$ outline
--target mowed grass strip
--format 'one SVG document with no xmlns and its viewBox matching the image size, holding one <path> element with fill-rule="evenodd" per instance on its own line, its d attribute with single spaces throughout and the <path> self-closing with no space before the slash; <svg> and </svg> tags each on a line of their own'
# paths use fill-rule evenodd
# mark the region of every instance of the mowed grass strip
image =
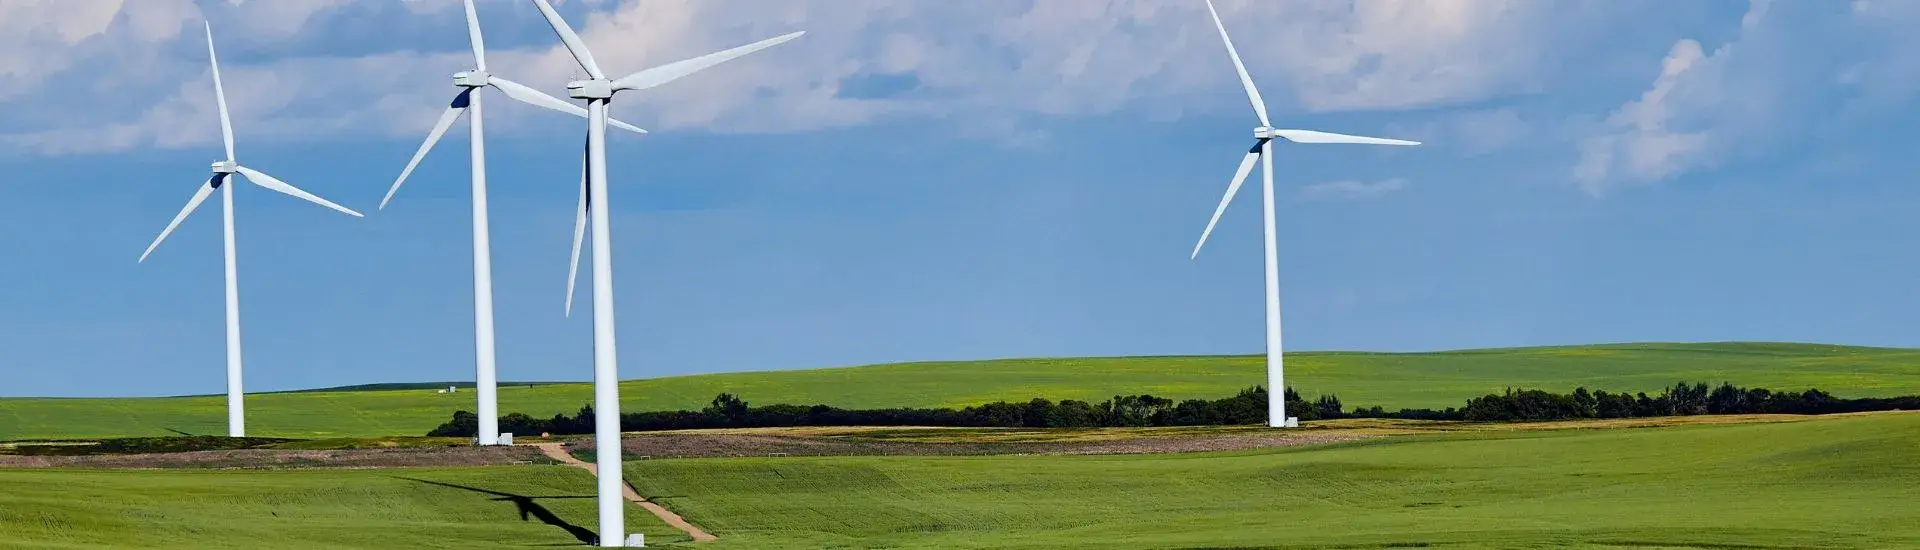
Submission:
<svg viewBox="0 0 1920 550">
<path fill-rule="evenodd" d="M 627 473 L 641 491 L 722 537 L 712 548 L 1112 548 L 1314 548 L 1457 547 L 1920 548 L 1920 465 L 1911 458 L 1920 445 L 1920 413 L 1872 413 L 1773 423 L 1698 423 L 1665 427 L 1545 431 L 1509 430 L 1395 437 L 1371 442 L 1261 452 L 1110 456 L 876 457 L 643 460 L 629 463 Z"/>
<path fill-rule="evenodd" d="M 1393 354 L 1330 352 L 1288 354 L 1288 382 L 1306 394 L 1335 393 L 1349 406 L 1458 408 L 1470 397 L 1522 387 L 1567 391 L 1577 386 L 1613 391 L 1658 391 L 1677 382 L 1732 382 L 1743 386 L 1798 390 L 1817 387 L 1847 398 L 1920 394 L 1920 350 L 1800 344 L 1721 343 L 1717 344 L 1632 344 Z M 827 404 L 847 408 L 965 406 L 1000 400 L 1073 399 L 1098 402 L 1119 394 L 1147 393 L 1176 399 L 1225 397 L 1265 381 L 1262 359 L 1256 356 L 1038 359 L 913 363 L 829 369 L 712 374 L 627 381 L 622 384 L 623 411 L 699 409 L 720 392 L 730 392 L 756 404 Z M 421 435 L 449 418 L 454 410 L 473 410 L 473 393 L 436 394 L 427 389 L 258 394 L 247 396 L 249 433 L 256 436 L 313 438 Z M 225 433 L 224 398 L 216 397 L 105 399 L 0 398 L 0 440 L 36 438 L 83 438 Z M 592 400 L 590 384 L 503 386 L 499 410 L 543 417 L 575 411 Z"/>
<path fill-rule="evenodd" d="M 581 545 L 596 527 L 592 477 L 583 471 L 566 466 L 513 466 L 455 469 L 315 470 L 304 471 L 0 470 L 0 548 L 472 548 Z M 645 533 L 650 544 L 689 540 L 639 507 L 630 507 L 626 520 L 630 531 Z"/>
</svg>

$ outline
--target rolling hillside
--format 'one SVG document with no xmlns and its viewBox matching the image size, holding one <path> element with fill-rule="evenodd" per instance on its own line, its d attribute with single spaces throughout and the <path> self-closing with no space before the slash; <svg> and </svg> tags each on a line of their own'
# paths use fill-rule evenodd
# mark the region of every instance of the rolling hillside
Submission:
<svg viewBox="0 0 1920 550">
<path fill-rule="evenodd" d="M 1741 385 L 1785 389 L 1821 388 L 1848 397 L 1920 394 L 1920 350 L 1775 343 L 1714 343 L 1710 344 L 1634 344 L 1498 349 L 1419 353 L 1313 352 L 1288 354 L 1288 382 L 1304 394 L 1335 393 L 1349 406 L 1424 407 L 1459 406 L 1466 398 L 1513 387 L 1654 391 L 1679 381 L 1730 382 Z M 1224 397 L 1242 388 L 1265 383 L 1259 356 L 1038 359 L 909 363 L 828 369 L 695 375 L 622 382 L 623 410 L 698 409 L 719 392 L 731 392 L 753 403 L 830 404 L 845 407 L 954 406 L 1037 397 L 1097 401 L 1122 393 L 1146 393 L 1169 398 Z M 284 392 L 248 396 L 249 435 L 289 437 L 420 435 L 447 419 L 454 410 L 473 408 L 473 393 L 437 394 L 428 389 L 372 391 Z M 216 396 L 197 397 L 72 399 L 0 398 L 0 439 L 225 434 L 224 399 Z M 538 384 L 501 387 L 501 410 L 543 416 L 573 411 L 592 400 L 588 384 Z"/>
<path fill-rule="evenodd" d="M 720 536 L 711 548 L 1262 548 L 1920 548 L 1920 509 L 1909 505 L 1920 483 L 1911 453 L 1920 442 L 1920 412 L 1825 416 L 1801 421 L 1749 424 L 1702 423 L 1653 428 L 1504 431 L 1399 437 L 1361 443 L 1224 453 L 1087 456 L 903 457 L 809 457 L 642 460 L 628 463 L 626 473 L 635 486 Z"/>
<path fill-rule="evenodd" d="M 1783 418 L 1698 417 L 1641 423 L 1582 421 L 1551 430 L 1540 425 L 1452 426 L 1437 432 L 1327 445 L 1177 454 L 947 456 L 818 456 L 649 459 L 627 462 L 625 473 L 639 491 L 720 537 L 698 548 L 1113 548 L 1281 548 L 1920 548 L 1920 509 L 1910 505 L 1920 480 L 1911 452 L 1920 444 L 1920 411 Z M 595 528 L 590 475 L 560 466 L 525 465 L 457 468 L 258 470 L 0 470 L 0 546 L 28 548 L 166 547 L 181 548 L 307 548 L 578 546 Z M 649 546 L 690 548 L 686 538 L 636 507 L 627 507 L 628 527 L 646 533 Z M 984 438 L 989 432 L 937 436 Z"/>
<path fill-rule="evenodd" d="M 595 518 L 592 475 L 565 466 L 500 466 L 469 468 L 336 469 L 280 471 L 104 470 L 0 470 L 0 540 L 5 548 L 405 548 L 579 546 L 591 539 Z M 625 518 L 630 531 L 646 533 L 650 546 L 688 539 L 638 507 L 630 507 Z"/>
</svg>

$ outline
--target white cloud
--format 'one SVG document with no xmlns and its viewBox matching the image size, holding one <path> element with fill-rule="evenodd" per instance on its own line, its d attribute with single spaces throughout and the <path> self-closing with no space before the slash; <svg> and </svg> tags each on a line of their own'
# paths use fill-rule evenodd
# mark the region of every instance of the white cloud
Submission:
<svg viewBox="0 0 1920 550">
<path fill-rule="evenodd" d="M 1920 37 L 1911 31 L 1920 23 L 1920 10 L 1914 2 L 1788 3 L 1752 0 L 1734 39 L 1709 51 L 1691 38 L 1677 40 L 1661 62 L 1659 74 L 1638 97 L 1621 105 L 1576 144 L 1580 157 L 1572 172 L 1576 181 L 1587 193 L 1598 195 L 1618 186 L 1658 182 L 1788 146 L 1801 147 L 1847 117 L 1871 116 L 1907 102 L 1920 87 Z"/>
<path fill-rule="evenodd" d="M 1701 68 L 1707 64 L 1724 62 L 1724 56 L 1731 55 L 1731 45 L 1716 51 L 1711 59 L 1703 53 L 1699 43 L 1691 39 L 1684 39 L 1676 43 L 1662 62 L 1662 69 L 1652 86 L 1638 99 L 1621 106 L 1605 123 L 1612 131 L 1587 139 L 1581 146 L 1581 159 L 1575 170 L 1575 176 L 1582 188 L 1592 194 L 1599 194 L 1606 184 L 1621 179 L 1652 181 L 1664 179 L 1704 162 L 1708 137 L 1705 131 L 1678 131 L 1671 125 L 1677 115 L 1672 97 L 1676 87 L 1685 84 L 1714 87 L 1719 81 L 1713 77 L 1700 77 L 1698 71 L 1714 71 L 1717 67 Z M 1721 89 L 1706 90 L 1708 95 L 1720 95 Z M 1693 107 L 1682 103 L 1681 108 Z"/>
<path fill-rule="evenodd" d="M 1466 103 L 1468 110 L 1424 112 L 1386 130 L 1348 130 L 1421 139 L 1452 155 L 1477 156 L 1518 147 L 1572 143 L 1580 159 L 1571 174 L 1589 192 L 1671 178 L 1766 150 L 1813 96 L 1841 85 L 1859 91 L 1849 108 L 1867 116 L 1915 96 L 1920 80 L 1920 2 L 1754 3 L 1734 40 L 1714 46 L 1690 38 L 1673 42 L 1652 81 L 1599 116 L 1558 106 L 1501 107 L 1501 97 L 1564 91 L 1566 83 L 1601 71 L 1561 63 L 1616 42 L 1644 10 L 1626 1 L 1418 0 L 1216 1 L 1277 118 L 1312 112 L 1424 110 Z M 1032 116 L 1096 115 L 1125 110 L 1158 121 L 1223 109 L 1244 113 L 1240 92 L 1203 4 L 1189 0 L 972 1 L 896 0 L 605 0 L 565 3 L 561 10 L 585 37 L 608 72 L 622 73 L 803 28 L 807 37 L 657 89 L 621 95 L 615 115 L 653 130 L 781 133 L 900 120 L 939 125 L 954 135 L 1036 145 L 1050 140 Z M 45 154 L 101 153 L 149 147 L 206 147 L 219 141 L 198 22 L 203 8 L 214 21 L 238 134 L 243 143 L 364 138 L 418 139 L 453 92 L 447 75 L 468 65 L 458 0 L 252 0 L 0 0 L 0 149 Z M 525 0 L 480 0 L 493 72 L 556 94 L 579 71 Z M 556 116 L 491 96 L 489 116 L 508 129 L 524 118 Z M 874 75 L 894 75 L 912 89 L 853 95 L 850 83 Z M 1842 43 L 1832 56 L 1803 51 Z"/>
<path fill-rule="evenodd" d="M 1371 183 L 1351 180 L 1332 181 L 1308 185 L 1301 188 L 1300 195 L 1307 200 L 1374 200 L 1405 189 L 1409 182 L 1403 178 L 1395 178 Z"/>
<path fill-rule="evenodd" d="M 652 0 L 584 3 L 563 8 L 608 72 L 621 73 L 797 29 L 809 30 L 805 38 L 658 89 L 622 96 L 615 110 L 649 129 L 778 132 L 861 124 L 886 119 L 991 120 L 1009 135 L 1027 134 L 1008 113 L 1087 116 L 1139 105 L 1215 105 L 1239 92 L 1203 4 L 1170 0 L 1090 0 L 1063 2 L 872 0 Z M 1323 0 L 1281 3 L 1219 0 L 1223 17 L 1275 111 L 1393 110 L 1471 101 L 1537 87 L 1555 46 L 1554 28 L 1567 10 L 1525 0 Z M 446 75 L 468 64 L 462 41 L 409 42 L 412 29 L 458 25 L 458 1 L 422 0 L 397 10 L 383 0 L 201 3 L 212 11 L 239 132 L 268 139 L 407 135 L 423 131 L 450 90 Z M 146 147 L 198 146 L 214 142 L 203 49 L 194 46 L 199 8 L 184 0 L 3 0 L 0 22 L 61 18 L 61 25 L 0 24 L 0 52 L 29 52 L 37 61 L 0 54 L 0 102 L 42 100 L 83 112 L 74 116 L 0 115 L 0 141 L 50 154 Z M 494 72 L 555 93 L 576 70 L 527 2 L 480 1 Z M 394 42 L 390 46 L 350 44 L 351 56 L 295 55 L 286 44 L 317 45 L 341 25 Z M 843 80 L 869 74 L 910 74 L 919 87 L 891 97 L 842 97 Z M 57 86 L 82 62 L 103 74 L 133 73 L 132 84 L 172 94 L 130 96 L 114 85 L 78 90 Z M 510 41 L 530 33 L 540 34 L 540 42 Z"/>
<path fill-rule="evenodd" d="M 118 52 L 131 66 L 152 59 L 152 52 L 139 46 L 170 40 L 179 34 L 181 24 L 197 12 L 190 0 L 0 0 L 0 101 L 5 101 L 38 89 L 51 76 L 72 68 L 77 61 Z"/>
</svg>

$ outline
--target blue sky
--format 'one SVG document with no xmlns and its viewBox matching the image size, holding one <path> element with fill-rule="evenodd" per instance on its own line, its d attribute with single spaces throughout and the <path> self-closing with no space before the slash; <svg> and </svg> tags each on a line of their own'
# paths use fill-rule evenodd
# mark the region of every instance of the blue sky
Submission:
<svg viewBox="0 0 1920 550">
<path fill-rule="evenodd" d="M 609 71 L 620 73 L 801 28 L 808 37 L 646 93 L 621 95 L 614 114 L 655 132 L 610 141 L 623 377 L 1010 356 L 1253 353 L 1262 349 L 1258 187 L 1244 190 L 1197 262 L 1186 258 L 1256 125 L 1200 2 L 606 1 L 562 4 Z M 1277 153 L 1283 294 L 1289 349 L 1415 350 L 1626 341 L 1775 340 L 1918 347 L 1920 255 L 1901 245 L 1920 225 L 1913 130 L 1920 66 L 1920 4 L 1905 2 L 1373 1 L 1221 2 L 1222 13 L 1280 125 L 1425 140 L 1419 149 L 1286 145 Z M 465 126 L 457 126 L 384 212 L 373 208 L 452 92 L 447 76 L 470 65 L 457 1 L 0 1 L 0 259 L 0 396 L 217 394 L 224 385 L 218 204 L 202 208 L 143 265 L 134 261 L 221 155 L 199 20 L 213 20 L 243 162 L 370 215 L 357 220 L 247 185 L 236 196 L 248 390 L 258 391 L 370 382 L 471 379 L 472 343 Z M 590 315 L 561 316 L 581 123 L 491 96 L 488 113 L 501 376 L 504 380 L 590 379 Z M 560 95 L 570 62 L 527 1 L 480 0 L 494 72 Z"/>
</svg>

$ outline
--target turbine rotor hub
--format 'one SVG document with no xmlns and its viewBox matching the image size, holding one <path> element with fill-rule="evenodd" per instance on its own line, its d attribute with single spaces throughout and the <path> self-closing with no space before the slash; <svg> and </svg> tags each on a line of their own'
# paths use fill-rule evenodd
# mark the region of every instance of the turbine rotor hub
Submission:
<svg viewBox="0 0 1920 550">
<path fill-rule="evenodd" d="M 211 164 L 212 172 L 218 174 L 231 174 L 237 172 L 238 163 L 231 161 L 218 161 Z"/>
<path fill-rule="evenodd" d="M 577 99 L 597 100 L 607 100 L 613 96 L 614 89 L 611 81 L 603 78 L 570 82 L 567 86 L 570 97 Z"/>
<path fill-rule="evenodd" d="M 1254 128 L 1253 133 L 1254 137 L 1258 139 L 1270 139 L 1278 137 L 1275 129 L 1268 127 L 1263 126 Z"/>
<path fill-rule="evenodd" d="M 485 71 L 479 70 L 457 72 L 453 75 L 455 87 L 478 88 L 487 86 L 490 82 L 490 74 Z"/>
</svg>

